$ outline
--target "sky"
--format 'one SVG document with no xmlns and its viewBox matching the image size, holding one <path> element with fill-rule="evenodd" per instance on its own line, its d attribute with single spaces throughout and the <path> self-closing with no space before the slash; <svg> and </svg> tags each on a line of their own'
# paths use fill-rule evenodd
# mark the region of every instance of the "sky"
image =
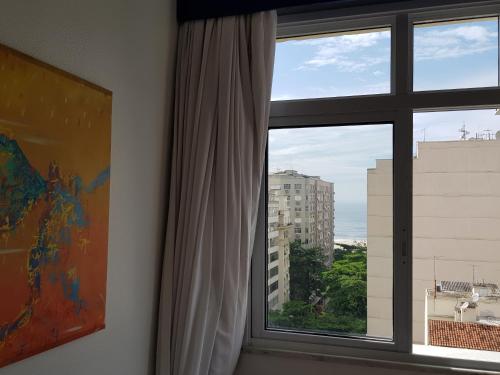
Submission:
<svg viewBox="0 0 500 375">
<path fill-rule="evenodd" d="M 274 73 L 272 100 L 282 100 L 368 94 L 388 93 L 390 86 L 390 30 L 378 30 L 366 33 L 339 35 L 308 39 L 283 41 L 277 44 Z M 336 204 L 341 206 L 355 203 L 366 204 L 366 169 L 375 167 L 376 159 L 392 159 L 392 125 L 388 124 L 375 125 L 289 129 L 274 129 L 269 132 L 269 172 L 291 168 L 305 174 L 319 175 L 325 180 L 335 183 Z M 490 19 L 456 23 L 448 23 L 417 26 L 414 32 L 414 90 L 432 90 L 471 87 L 496 86 L 498 82 L 498 19 Z M 415 113 L 414 118 L 414 130 L 415 150 L 419 141 L 448 140 L 459 140 L 461 135 L 459 130 L 464 124 L 469 133 L 468 138 L 489 130 L 493 134 L 500 130 L 500 116 L 496 115 L 494 110 L 473 110 L 424 113 Z"/>
</svg>

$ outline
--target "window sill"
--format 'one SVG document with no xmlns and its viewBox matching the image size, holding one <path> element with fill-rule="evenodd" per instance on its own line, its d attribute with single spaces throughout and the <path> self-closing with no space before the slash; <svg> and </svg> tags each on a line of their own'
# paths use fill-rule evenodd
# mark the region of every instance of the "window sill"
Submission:
<svg viewBox="0 0 500 375">
<path fill-rule="evenodd" d="M 333 347 L 327 348 L 309 344 L 284 342 L 264 339 L 252 339 L 248 344 L 243 346 L 242 353 L 265 355 L 284 358 L 329 362 L 337 364 L 405 371 L 416 371 L 423 374 L 476 375 L 485 375 L 500 374 L 498 370 L 498 360 L 487 364 L 488 369 L 476 369 L 457 366 L 454 362 L 456 357 L 450 356 L 441 358 L 429 357 L 430 352 L 421 349 L 415 350 L 416 354 L 397 353 L 393 352 L 369 351 L 351 348 L 339 348 Z"/>
<path fill-rule="evenodd" d="M 486 361 L 494 363 L 498 363 L 498 367 L 500 368 L 500 353 L 491 351 L 479 350 L 471 350 L 465 349 L 444 347 L 424 345 L 414 344 L 413 347 L 413 352 L 415 355 L 428 356 L 437 356 L 441 358 L 452 359 L 463 359 L 475 361 Z"/>
</svg>

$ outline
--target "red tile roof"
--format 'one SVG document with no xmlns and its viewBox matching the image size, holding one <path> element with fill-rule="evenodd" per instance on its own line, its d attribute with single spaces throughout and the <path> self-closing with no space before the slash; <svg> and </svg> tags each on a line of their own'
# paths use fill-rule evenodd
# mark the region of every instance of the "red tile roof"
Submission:
<svg viewBox="0 0 500 375">
<path fill-rule="evenodd" d="M 469 349 L 493 351 L 500 351 L 500 326 L 493 326 L 482 324 L 466 322 L 460 322 L 433 320 L 429 320 L 429 345 Z"/>
</svg>

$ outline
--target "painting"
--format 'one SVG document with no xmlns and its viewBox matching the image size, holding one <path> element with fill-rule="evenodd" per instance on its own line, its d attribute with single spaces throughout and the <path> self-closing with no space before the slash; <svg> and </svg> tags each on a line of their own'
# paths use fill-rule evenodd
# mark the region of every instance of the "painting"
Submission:
<svg viewBox="0 0 500 375">
<path fill-rule="evenodd" d="M 112 94 L 108 91 L 6 47 L 0 44 L 0 367 L 54 347 L 104 328 L 105 320 L 110 168 L 111 117 Z"/>
</svg>

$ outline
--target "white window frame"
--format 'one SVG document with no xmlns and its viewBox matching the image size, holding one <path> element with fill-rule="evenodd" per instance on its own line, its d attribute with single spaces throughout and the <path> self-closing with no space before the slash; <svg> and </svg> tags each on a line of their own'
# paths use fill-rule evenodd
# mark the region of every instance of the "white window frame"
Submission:
<svg viewBox="0 0 500 375">
<path fill-rule="evenodd" d="M 266 215 L 267 163 L 263 178 L 252 265 L 251 293 L 245 344 L 249 346 L 272 350 L 284 350 L 320 354 L 451 367 L 490 370 L 499 369 L 497 363 L 417 355 L 412 353 L 412 205 L 413 115 L 417 112 L 493 108 L 500 107 L 500 87 L 493 87 L 413 92 L 413 24 L 421 21 L 500 16 L 500 1 L 474 1 L 464 2 L 448 0 L 432 1 L 417 0 L 406 3 L 404 8 L 399 4 L 376 7 L 372 6 L 328 11 L 288 14 L 278 18 L 278 38 L 358 30 L 372 28 L 391 27 L 391 92 L 387 94 L 279 101 L 272 102 L 269 129 L 328 125 L 332 126 L 393 123 L 393 207 L 394 211 L 393 230 L 393 305 L 393 341 L 347 335 L 328 336 L 266 329 L 267 275 L 266 253 L 267 219 Z"/>
</svg>

